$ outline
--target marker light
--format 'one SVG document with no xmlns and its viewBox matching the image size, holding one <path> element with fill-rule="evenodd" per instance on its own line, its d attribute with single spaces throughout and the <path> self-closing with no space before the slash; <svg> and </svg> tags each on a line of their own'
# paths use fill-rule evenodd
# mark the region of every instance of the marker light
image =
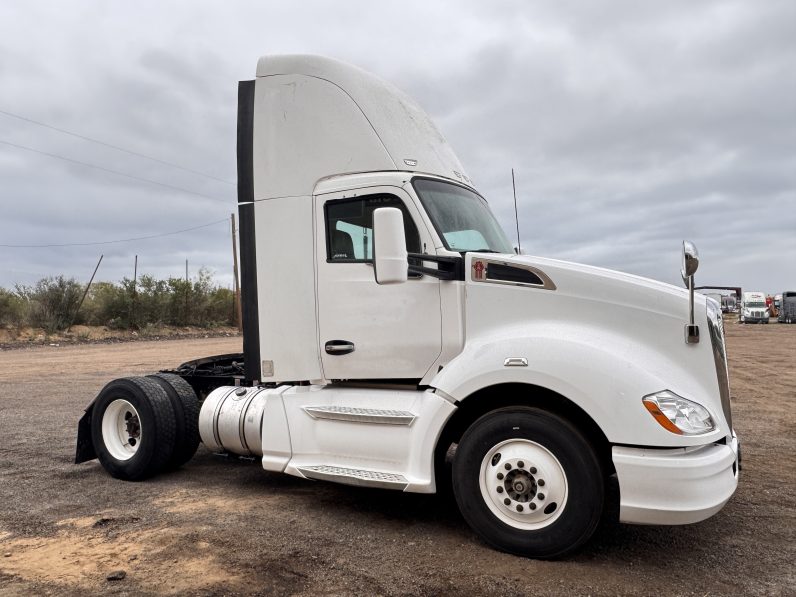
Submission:
<svg viewBox="0 0 796 597">
<path fill-rule="evenodd" d="M 700 435 L 715 430 L 715 425 L 709 412 L 701 405 L 695 402 L 681 397 L 667 390 L 643 397 L 642 401 L 645 407 L 661 426 L 673 433 L 680 435 Z"/>
</svg>

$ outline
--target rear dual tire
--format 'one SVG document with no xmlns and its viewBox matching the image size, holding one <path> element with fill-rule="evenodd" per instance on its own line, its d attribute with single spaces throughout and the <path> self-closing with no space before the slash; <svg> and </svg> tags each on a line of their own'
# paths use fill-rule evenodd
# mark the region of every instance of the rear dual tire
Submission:
<svg viewBox="0 0 796 597">
<path fill-rule="evenodd" d="M 102 466 L 115 478 L 133 481 L 142 480 L 182 465 L 192 457 L 198 445 L 198 401 L 190 386 L 179 377 L 160 375 L 117 379 L 106 385 L 95 400 L 92 411 L 91 437 L 95 452 Z"/>
</svg>

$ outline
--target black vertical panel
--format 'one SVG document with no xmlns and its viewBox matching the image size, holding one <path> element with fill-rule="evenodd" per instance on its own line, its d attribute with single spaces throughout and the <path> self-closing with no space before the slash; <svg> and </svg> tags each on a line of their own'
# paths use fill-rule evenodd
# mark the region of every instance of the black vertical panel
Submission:
<svg viewBox="0 0 796 597">
<path fill-rule="evenodd" d="M 238 91 L 237 156 L 241 281 L 243 338 L 243 344 L 245 367 L 245 376 L 248 381 L 261 380 L 258 303 L 255 221 L 254 216 L 253 161 L 253 129 L 255 81 L 240 81 Z"/>
</svg>

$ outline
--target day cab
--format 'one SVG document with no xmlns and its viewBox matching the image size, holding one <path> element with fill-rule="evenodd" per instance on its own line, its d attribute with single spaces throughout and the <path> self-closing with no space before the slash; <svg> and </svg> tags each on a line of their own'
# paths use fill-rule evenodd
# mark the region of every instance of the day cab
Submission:
<svg viewBox="0 0 796 597">
<path fill-rule="evenodd" d="M 239 205 L 243 289 L 244 352 L 185 363 L 170 373 L 191 387 L 202 404 L 197 429 L 209 450 L 259 458 L 264 469 L 311 479 L 429 494 L 451 487 L 464 518 L 484 541 L 502 550 L 534 557 L 556 557 L 574 550 L 591 536 L 603 512 L 608 479 L 616 474 L 623 523 L 681 524 L 698 522 L 718 512 L 734 493 L 738 478 L 738 442 L 732 427 L 727 363 L 720 307 L 692 291 L 698 256 L 694 246 L 685 242 L 682 274 L 690 290 L 610 270 L 516 253 L 487 203 L 433 122 L 412 100 L 388 84 L 352 66 L 315 56 L 266 56 L 259 60 L 256 80 L 240 82 L 238 122 Z M 113 410 L 108 434 L 93 433 L 98 447 L 130 440 L 128 420 L 140 421 L 144 429 L 131 460 L 143 449 L 148 422 L 128 396 L 129 407 Z M 97 423 L 115 402 L 111 391 L 89 416 Z"/>
</svg>

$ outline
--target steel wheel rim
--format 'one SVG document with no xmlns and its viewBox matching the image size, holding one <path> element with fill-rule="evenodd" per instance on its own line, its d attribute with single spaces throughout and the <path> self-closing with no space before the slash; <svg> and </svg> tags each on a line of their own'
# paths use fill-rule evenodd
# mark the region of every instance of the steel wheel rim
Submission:
<svg viewBox="0 0 796 597">
<path fill-rule="evenodd" d="M 112 457 L 118 460 L 128 460 L 134 456 L 140 445 L 142 432 L 139 414 L 131 403 L 123 399 L 116 399 L 111 402 L 106 409 L 102 421 L 102 435 L 105 446 Z"/>
<path fill-rule="evenodd" d="M 500 520 L 511 527 L 523 530 L 537 530 L 548 526 L 557 520 L 565 508 L 568 496 L 568 484 L 566 474 L 558 459 L 544 446 L 527 439 L 510 439 L 497 444 L 487 452 L 481 464 L 479 482 L 482 498 L 492 513 Z"/>
</svg>

